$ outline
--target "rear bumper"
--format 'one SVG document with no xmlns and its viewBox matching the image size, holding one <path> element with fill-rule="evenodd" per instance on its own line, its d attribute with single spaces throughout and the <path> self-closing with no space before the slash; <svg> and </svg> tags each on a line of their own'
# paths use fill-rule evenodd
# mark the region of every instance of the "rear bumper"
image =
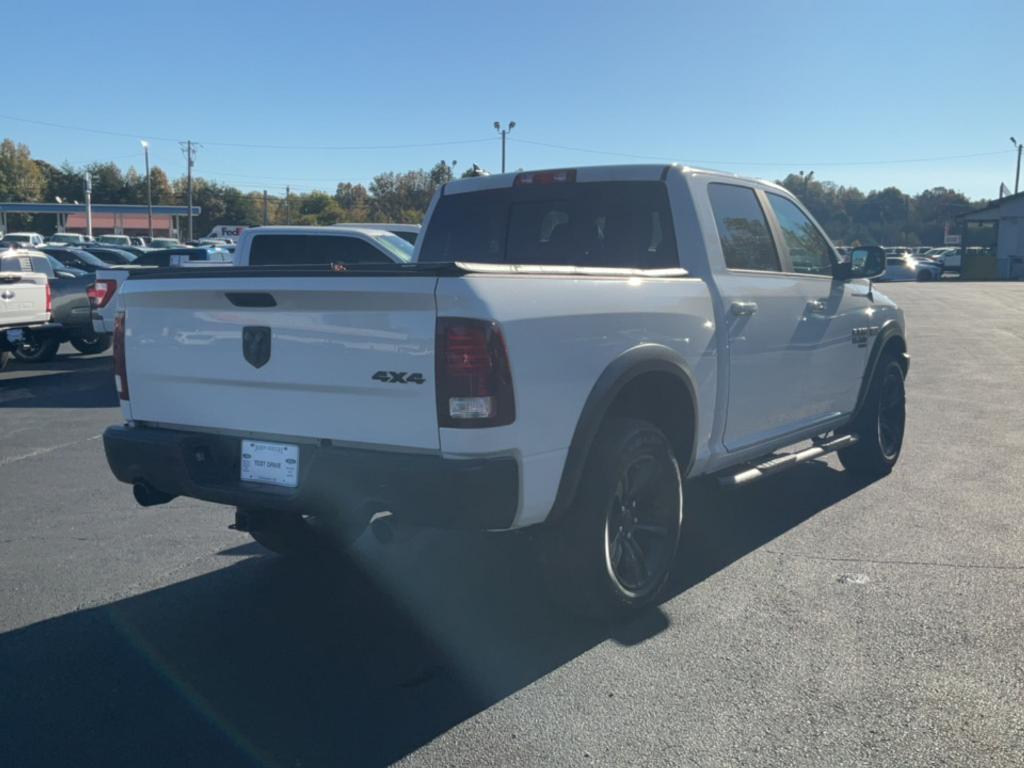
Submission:
<svg viewBox="0 0 1024 768">
<path fill-rule="evenodd" d="M 476 459 L 447 459 L 435 454 L 405 453 L 324 445 L 300 444 L 298 487 L 293 489 L 240 481 L 240 437 L 137 426 L 113 426 L 104 431 L 103 440 L 108 463 L 117 480 L 128 483 L 144 482 L 170 496 L 186 496 L 217 503 L 275 511 L 341 516 L 352 523 L 366 522 L 376 511 L 390 510 L 397 520 L 419 525 L 488 530 L 508 529 L 513 525 L 519 501 L 519 464 L 513 456 Z"/>
<path fill-rule="evenodd" d="M 94 310 L 91 315 L 92 325 L 93 331 L 98 334 L 113 334 L 114 328 L 114 322 L 113 318 L 107 319 L 99 312 Z"/>
<path fill-rule="evenodd" d="M 25 333 L 30 333 L 38 335 L 57 335 L 64 339 L 70 339 L 84 337 L 91 337 L 97 334 L 92 324 L 84 325 L 80 323 L 70 324 L 59 322 L 48 322 L 14 328 L 4 330 L 20 330 Z"/>
<path fill-rule="evenodd" d="M 55 323 L 47 322 L 20 326 L 15 326 L 0 328 L 0 350 L 11 351 L 18 347 L 18 342 L 24 339 L 26 333 L 38 333 L 42 334 L 59 333 L 63 332 L 63 326 Z"/>
</svg>

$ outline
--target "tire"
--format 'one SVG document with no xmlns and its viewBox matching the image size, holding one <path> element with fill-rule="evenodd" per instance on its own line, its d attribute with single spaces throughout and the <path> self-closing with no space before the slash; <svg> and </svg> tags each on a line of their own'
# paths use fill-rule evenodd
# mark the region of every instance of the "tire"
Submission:
<svg viewBox="0 0 1024 768">
<path fill-rule="evenodd" d="M 904 437 L 906 416 L 905 405 L 904 370 L 894 356 L 888 356 L 879 362 L 863 405 L 852 426 L 852 430 L 860 438 L 854 446 L 838 451 L 839 460 L 847 471 L 866 477 L 877 478 L 889 474 L 899 458 Z"/>
<path fill-rule="evenodd" d="M 925 269 L 923 270 L 919 270 L 917 274 L 917 282 L 925 282 L 932 281 L 934 277 L 930 269 Z"/>
<path fill-rule="evenodd" d="M 51 361 L 56 355 L 61 343 L 59 338 L 51 335 L 41 336 L 26 334 L 24 341 L 13 350 L 14 357 L 21 362 L 32 363 L 43 363 Z"/>
<path fill-rule="evenodd" d="M 270 551 L 283 556 L 293 556 L 310 552 L 315 548 L 318 538 L 315 531 L 303 517 L 296 515 L 265 513 L 259 510 L 238 509 L 238 516 L 246 515 L 255 528 L 247 532 L 255 541 Z"/>
<path fill-rule="evenodd" d="M 70 344 L 83 355 L 92 355 L 101 353 L 110 348 L 112 341 L 111 334 L 98 334 L 91 336 L 87 336 L 70 339 Z"/>
<path fill-rule="evenodd" d="M 682 477 L 668 437 L 648 421 L 618 418 L 607 421 L 592 446 L 576 498 L 563 517 L 549 525 L 541 534 L 542 561 L 552 596 L 572 610 L 597 618 L 619 618 L 657 601 L 670 575 L 678 546 L 683 514 Z"/>
</svg>

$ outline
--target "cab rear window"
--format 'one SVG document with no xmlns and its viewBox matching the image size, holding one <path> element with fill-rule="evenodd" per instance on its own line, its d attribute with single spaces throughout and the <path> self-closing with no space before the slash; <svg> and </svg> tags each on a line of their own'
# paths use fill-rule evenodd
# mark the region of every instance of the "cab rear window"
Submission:
<svg viewBox="0 0 1024 768">
<path fill-rule="evenodd" d="M 53 269 L 47 257 L 41 255 L 35 256 L 24 254 L 13 256 L 7 256 L 0 259 L 0 272 L 14 272 L 41 273 L 46 275 L 52 279 L 55 275 Z"/>
<path fill-rule="evenodd" d="M 425 231 L 419 259 L 423 262 L 462 262 L 637 268 L 666 268 L 680 266 L 665 185 L 660 182 L 589 182 L 517 187 L 441 196 Z"/>
<path fill-rule="evenodd" d="M 253 266 L 286 265 L 320 265 L 333 263 L 352 264 L 392 263 L 392 259 L 379 249 L 359 238 L 340 235 L 311 235 L 268 234 L 254 236 L 250 249 L 249 264 Z"/>
</svg>

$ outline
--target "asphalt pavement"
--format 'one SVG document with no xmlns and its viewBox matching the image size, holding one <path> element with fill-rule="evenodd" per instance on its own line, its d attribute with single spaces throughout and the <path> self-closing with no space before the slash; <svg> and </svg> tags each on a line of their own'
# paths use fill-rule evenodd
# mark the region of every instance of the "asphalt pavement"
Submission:
<svg viewBox="0 0 1024 768">
<path fill-rule="evenodd" d="M 107 470 L 99 434 L 119 417 L 109 356 L 81 357 L 71 349 L 44 367 L 14 366 L 0 377 L 0 763 L 11 766 L 382 766 L 397 762 L 412 766 L 1021 766 L 1024 751 L 1024 284 L 942 283 L 885 286 L 906 311 L 912 357 L 905 452 L 893 475 L 867 486 L 845 476 L 834 459 L 814 462 L 747 488 L 722 492 L 702 482 L 689 488 L 678 575 L 664 604 L 621 627 L 583 622 L 549 606 L 522 537 L 422 533 L 385 546 L 366 535 L 346 561 L 293 563 L 272 555 L 229 526 L 233 510 L 185 499 L 143 510 Z"/>
</svg>

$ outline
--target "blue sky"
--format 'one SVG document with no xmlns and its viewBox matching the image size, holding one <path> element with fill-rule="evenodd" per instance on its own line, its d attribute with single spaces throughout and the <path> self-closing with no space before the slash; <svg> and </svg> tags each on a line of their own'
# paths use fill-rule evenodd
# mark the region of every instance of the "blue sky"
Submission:
<svg viewBox="0 0 1024 768">
<path fill-rule="evenodd" d="M 509 142 L 509 166 L 531 168 L 631 162 L 625 155 L 665 158 L 772 179 L 800 170 L 867 190 L 894 185 L 912 193 L 937 185 L 951 186 L 973 197 L 994 197 L 1001 181 L 1012 187 L 1015 155 L 1008 136 L 1024 139 L 1021 57 L 1024 47 L 1024 2 L 978 2 L 647 2 L 426 2 L 152 3 L 10 3 L 4 10 L 6 74 L 0 104 L 0 134 L 28 144 L 34 156 L 51 162 L 107 160 L 142 167 L 138 138 L 150 138 L 152 161 L 177 177 L 185 167 L 175 139 L 199 140 L 196 173 L 248 189 L 333 189 L 335 181 L 367 181 L 379 171 L 428 167 L 440 159 L 498 169 L 501 149 L 492 122 L 517 121 Z M 113 132 L 121 136 L 24 123 L 24 119 Z M 437 146 L 395 146 L 464 141 Z M 356 146 L 388 149 L 323 149 Z"/>
</svg>

